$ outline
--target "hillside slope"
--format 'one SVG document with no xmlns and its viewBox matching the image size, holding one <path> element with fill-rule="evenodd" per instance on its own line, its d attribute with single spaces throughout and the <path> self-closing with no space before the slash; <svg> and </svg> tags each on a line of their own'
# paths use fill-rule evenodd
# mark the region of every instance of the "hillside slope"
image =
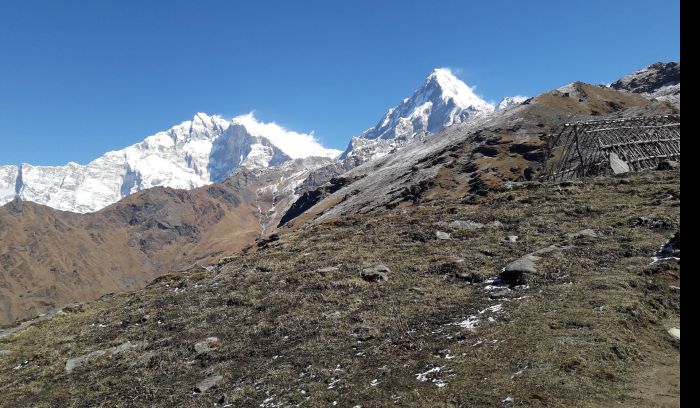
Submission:
<svg viewBox="0 0 700 408">
<path fill-rule="evenodd" d="M 95 213 L 81 214 L 60 211 L 34 203 L 16 200 L 0 208 L 0 324 L 12 323 L 15 319 L 29 318 L 75 301 L 93 300 L 104 294 L 141 288 L 155 277 L 199 262 L 205 264 L 217 261 L 219 257 L 237 252 L 274 228 L 284 211 L 296 198 L 294 189 L 308 176 L 310 169 L 329 163 L 327 159 L 311 158 L 294 160 L 273 169 L 240 169 L 224 182 L 191 190 L 180 190 L 158 187 L 134 194 Z"/>
<path fill-rule="evenodd" d="M 680 237 L 666 245 L 679 228 L 680 191 L 678 171 L 653 171 L 621 177 L 603 177 L 579 183 L 516 183 L 511 190 L 493 193 L 469 203 L 445 195 L 423 204 L 374 210 L 373 214 L 344 214 L 265 242 L 212 270 L 195 269 L 167 275 L 142 290 L 106 298 L 12 332 L 0 333 L 0 406 L 359 406 L 624 406 L 677 406 L 679 402 L 679 342 L 666 332 L 680 323 Z M 665 244 L 664 260 L 651 262 Z"/>
<path fill-rule="evenodd" d="M 284 230 L 299 228 L 311 220 L 322 221 L 342 214 L 367 213 L 380 209 L 409 206 L 447 196 L 457 199 L 472 200 L 474 196 L 506 189 L 514 182 L 536 179 L 546 158 L 544 148 L 548 136 L 565 122 L 629 116 L 679 113 L 678 109 L 668 102 L 648 99 L 642 95 L 619 91 L 605 87 L 576 82 L 530 99 L 520 104 L 474 119 L 468 123 L 451 126 L 423 142 L 409 144 L 393 154 L 370 161 L 343 174 L 334 188 L 327 184 L 314 191 L 306 192 L 292 207 L 301 218 L 284 217 Z"/>
</svg>

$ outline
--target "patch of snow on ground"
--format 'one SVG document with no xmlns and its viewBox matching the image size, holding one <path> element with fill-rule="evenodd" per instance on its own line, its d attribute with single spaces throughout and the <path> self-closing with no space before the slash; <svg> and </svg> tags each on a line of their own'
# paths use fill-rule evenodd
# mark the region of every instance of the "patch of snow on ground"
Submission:
<svg viewBox="0 0 700 408">
<path fill-rule="evenodd" d="M 496 304 L 498 305 L 491 306 L 479 311 L 479 314 L 483 314 L 486 312 L 490 312 L 497 313 L 501 311 L 502 311 L 503 307 L 502 304 Z"/>
<path fill-rule="evenodd" d="M 434 367 L 422 373 L 415 374 L 417 380 L 421 382 L 425 382 L 429 381 L 439 388 L 445 387 L 448 383 L 444 380 L 436 377 L 436 375 L 442 371 L 446 367 Z"/>
<path fill-rule="evenodd" d="M 471 329 L 477 327 L 479 324 L 479 319 L 475 316 L 471 315 L 467 319 L 457 323 L 452 324 L 463 328 Z"/>
</svg>

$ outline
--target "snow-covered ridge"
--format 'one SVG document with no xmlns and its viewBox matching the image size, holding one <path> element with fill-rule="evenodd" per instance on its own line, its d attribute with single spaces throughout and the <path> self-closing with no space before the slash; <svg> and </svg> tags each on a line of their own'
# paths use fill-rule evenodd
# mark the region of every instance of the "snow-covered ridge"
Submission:
<svg viewBox="0 0 700 408">
<path fill-rule="evenodd" d="M 251 113 L 228 120 L 221 117 L 198 113 L 190 120 L 146 138 L 141 142 L 117 151 L 111 151 L 85 165 L 71 162 L 64 166 L 33 166 L 29 164 L 19 166 L 0 166 L 0 204 L 4 204 L 18 195 L 22 199 L 50 206 L 57 209 L 83 213 L 95 211 L 138 191 L 157 186 L 189 189 L 221 181 L 237 168 L 243 166 L 254 169 L 278 165 L 293 159 L 318 156 L 330 158 L 338 156 L 341 152 L 334 149 L 326 149 L 315 139 L 314 135 L 289 131 L 276 124 L 259 122 Z"/>
<path fill-rule="evenodd" d="M 527 100 L 529 98 L 528 97 L 520 95 L 516 95 L 514 96 L 506 97 L 501 100 L 497 106 L 496 110 L 501 110 L 509 108 L 509 107 L 517 105 Z"/>
<path fill-rule="evenodd" d="M 429 75 L 421 87 L 395 107 L 391 108 L 377 124 L 357 137 L 353 137 L 341 158 L 356 164 L 384 155 L 414 140 L 420 140 L 429 135 L 437 132 L 448 126 L 469 121 L 480 115 L 494 111 L 495 107 L 475 94 L 472 89 L 459 79 L 448 68 L 437 68 Z"/>
</svg>

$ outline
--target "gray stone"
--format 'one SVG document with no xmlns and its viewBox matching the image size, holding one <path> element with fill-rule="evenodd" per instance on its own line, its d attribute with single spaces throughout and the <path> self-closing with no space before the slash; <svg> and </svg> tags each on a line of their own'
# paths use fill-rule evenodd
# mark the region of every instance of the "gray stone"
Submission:
<svg viewBox="0 0 700 408">
<path fill-rule="evenodd" d="M 339 271 L 339 267 L 335 266 L 331 266 L 333 267 L 326 267 L 317 269 L 316 272 L 323 276 L 324 276 L 332 272 L 336 272 Z"/>
<path fill-rule="evenodd" d="M 610 167 L 614 175 L 615 174 L 621 174 L 629 172 L 630 170 L 628 163 L 621 159 L 618 155 L 614 153 L 610 153 L 609 158 Z"/>
<path fill-rule="evenodd" d="M 92 352 L 78 357 L 67 360 L 65 368 L 68 373 L 72 372 L 76 368 L 104 356 L 113 356 L 125 352 L 141 348 L 146 344 L 143 342 L 134 342 L 128 341 L 120 345 L 106 349 L 98 350 Z"/>
<path fill-rule="evenodd" d="M 459 230 L 477 230 L 483 228 L 484 224 L 468 220 L 455 220 L 448 225 L 450 229 Z"/>
<path fill-rule="evenodd" d="M 598 237 L 598 234 L 592 229 L 584 229 L 575 233 L 571 233 L 567 234 L 567 237 L 571 239 L 573 238 L 584 237 L 589 237 L 593 238 Z"/>
<path fill-rule="evenodd" d="M 517 235 L 510 235 L 500 241 L 503 244 L 512 244 L 517 242 L 519 238 Z"/>
<path fill-rule="evenodd" d="M 67 360 L 65 367 L 66 372 L 70 373 L 74 369 L 83 365 L 87 363 L 91 360 L 94 360 L 107 354 L 107 350 L 99 350 L 71 359 Z"/>
<path fill-rule="evenodd" d="M 441 231 L 436 231 L 436 238 L 442 240 L 450 240 L 451 238 L 451 234 Z"/>
<path fill-rule="evenodd" d="M 198 394 L 203 393 L 222 384 L 224 379 L 222 375 L 213 375 L 203 380 L 194 388 L 194 392 Z"/>
<path fill-rule="evenodd" d="M 216 337 L 209 337 L 204 340 L 196 343 L 195 343 L 194 347 L 197 354 L 201 354 L 209 352 L 215 350 L 219 345 L 219 339 Z"/>
<path fill-rule="evenodd" d="M 5 356 L 9 355 L 13 353 L 11 350 L 0 350 L 0 356 Z"/>
<path fill-rule="evenodd" d="M 112 355 L 123 353 L 123 352 L 137 349 L 142 347 L 143 343 L 139 342 L 135 342 L 133 343 L 129 341 L 126 342 L 118 346 L 108 349 L 108 352 Z"/>
<path fill-rule="evenodd" d="M 670 328 L 668 331 L 668 332 L 674 339 L 679 340 L 680 340 L 680 329 L 678 328 Z"/>
<path fill-rule="evenodd" d="M 374 267 L 366 268 L 361 271 L 361 276 L 363 280 L 370 282 L 387 281 L 388 279 L 387 273 L 390 273 L 390 269 L 384 265 L 381 264 Z"/>
<path fill-rule="evenodd" d="M 505 283 L 512 284 L 526 284 L 528 280 L 528 275 L 537 272 L 535 262 L 541 258 L 532 254 L 528 254 L 512 262 L 505 267 L 504 271 L 500 273 L 500 277 Z"/>
</svg>

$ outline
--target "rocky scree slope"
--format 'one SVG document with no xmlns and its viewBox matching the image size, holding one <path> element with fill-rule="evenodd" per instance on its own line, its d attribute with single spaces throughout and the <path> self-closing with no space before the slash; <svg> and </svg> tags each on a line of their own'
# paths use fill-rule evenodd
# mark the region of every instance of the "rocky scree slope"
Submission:
<svg viewBox="0 0 700 408">
<path fill-rule="evenodd" d="M 349 213 L 267 241 L 209 270 L 196 268 L 163 276 L 141 291 L 107 297 L 9 333 L 0 331 L 0 406 L 99 406 L 107 403 L 111 406 L 386 406 L 396 404 L 407 406 L 678 406 L 680 342 L 668 333 L 680 317 L 680 239 L 672 252 L 653 259 L 678 231 L 680 203 L 679 171 L 655 171 L 558 184 L 527 182 L 465 202 L 447 195 L 411 206 L 378 209 L 371 214 Z M 539 257 L 510 285 L 500 273 L 527 254 Z"/>
<path fill-rule="evenodd" d="M 671 102 L 680 109 L 680 62 L 659 62 L 642 69 L 613 82 L 610 86 L 614 89 L 627 91 L 642 94 L 648 97 Z"/>
</svg>

